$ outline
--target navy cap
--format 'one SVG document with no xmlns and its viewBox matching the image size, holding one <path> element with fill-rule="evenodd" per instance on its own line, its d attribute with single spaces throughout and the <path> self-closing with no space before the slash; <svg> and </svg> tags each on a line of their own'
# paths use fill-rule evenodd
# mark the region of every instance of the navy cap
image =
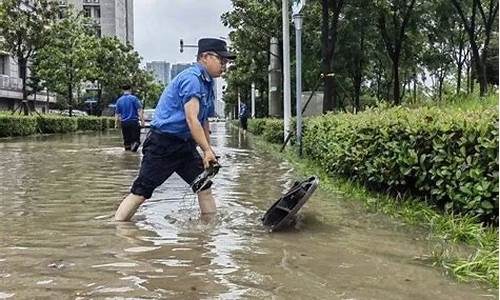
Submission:
<svg viewBox="0 0 500 300">
<path fill-rule="evenodd" d="M 204 52 L 214 52 L 221 56 L 222 57 L 228 59 L 235 59 L 236 55 L 233 54 L 228 51 L 227 48 L 226 42 L 222 40 L 213 38 L 203 38 L 198 41 L 198 54 L 200 54 Z"/>
</svg>

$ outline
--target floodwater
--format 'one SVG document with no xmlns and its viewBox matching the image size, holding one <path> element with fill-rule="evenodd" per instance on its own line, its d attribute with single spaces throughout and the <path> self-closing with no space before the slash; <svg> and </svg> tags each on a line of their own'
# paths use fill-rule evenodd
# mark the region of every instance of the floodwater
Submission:
<svg viewBox="0 0 500 300">
<path fill-rule="evenodd" d="M 0 299 L 434 299 L 498 299 L 496 290 L 469 284 L 459 284 L 421 258 L 430 253 L 432 245 L 426 242 L 423 234 L 383 216 L 368 213 L 355 201 L 318 189 L 301 212 L 301 218 L 296 228 L 280 233 L 269 233 L 259 222 L 268 207 L 299 178 L 289 164 L 275 159 L 252 146 L 251 137 L 242 137 L 221 123 L 213 125 L 213 143 L 223 166 L 215 179 L 214 191 L 219 207 L 217 218 L 210 220 L 200 219 L 196 202 L 185 183 L 176 175 L 162 185 L 137 213 L 133 222 L 121 223 L 112 221 L 112 215 L 135 177 L 140 163 L 140 154 L 122 152 L 120 137 L 117 132 L 58 135 L 0 140 L 0 284 Z"/>
</svg>

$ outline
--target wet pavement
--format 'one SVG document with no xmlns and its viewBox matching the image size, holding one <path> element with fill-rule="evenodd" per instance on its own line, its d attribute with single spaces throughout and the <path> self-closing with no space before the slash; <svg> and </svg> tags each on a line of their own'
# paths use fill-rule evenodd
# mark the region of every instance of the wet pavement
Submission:
<svg viewBox="0 0 500 300">
<path fill-rule="evenodd" d="M 136 175 L 141 155 L 122 151 L 120 137 L 117 132 L 71 134 L 9 139 L 0 139 L 0 278 L 0 299 L 498 299 L 497 291 L 470 284 L 460 284 L 419 258 L 431 253 L 432 245 L 425 241 L 423 234 L 386 217 L 366 212 L 358 202 L 347 199 L 340 193 L 329 193 L 319 188 L 303 209 L 297 228 L 281 233 L 269 233 L 260 225 L 260 219 L 268 207 L 299 178 L 291 166 L 253 147 L 251 137 L 242 137 L 221 123 L 213 124 L 213 143 L 223 166 L 215 180 L 214 192 L 219 208 L 217 218 L 210 220 L 200 219 L 196 200 L 182 180 L 176 175 L 157 189 L 152 198 L 141 207 L 132 222 L 122 223 L 112 222 L 112 216 Z"/>
</svg>

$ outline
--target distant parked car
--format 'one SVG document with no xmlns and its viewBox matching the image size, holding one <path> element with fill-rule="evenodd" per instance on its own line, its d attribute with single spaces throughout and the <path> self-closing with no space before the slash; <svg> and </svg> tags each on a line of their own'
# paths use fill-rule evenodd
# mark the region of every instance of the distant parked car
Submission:
<svg viewBox="0 0 500 300">
<path fill-rule="evenodd" d="M 152 120 L 154 115 L 155 109 L 144 109 L 144 115 L 145 127 L 148 128 L 150 127 L 150 124 Z"/>
<path fill-rule="evenodd" d="M 72 112 L 72 116 L 75 117 L 86 116 L 88 115 L 87 112 L 79 110 L 73 109 Z M 64 110 L 59 113 L 63 116 L 69 116 L 69 110 Z"/>
</svg>

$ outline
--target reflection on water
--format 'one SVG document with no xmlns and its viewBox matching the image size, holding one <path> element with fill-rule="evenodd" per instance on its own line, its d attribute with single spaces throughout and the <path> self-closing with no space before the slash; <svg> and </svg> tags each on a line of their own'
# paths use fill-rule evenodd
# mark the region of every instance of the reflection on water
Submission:
<svg viewBox="0 0 500 300">
<path fill-rule="evenodd" d="M 330 194 L 319 189 L 303 209 L 298 228 L 287 232 L 270 234 L 260 225 L 260 219 L 267 208 L 297 179 L 290 165 L 276 160 L 252 147 L 251 136 L 242 137 L 220 123 L 213 126 L 213 143 L 223 166 L 215 180 L 214 192 L 219 209 L 216 217 L 209 219 L 200 219 L 196 200 L 185 183 L 177 175 L 171 178 L 143 205 L 130 223 L 112 222 L 113 213 L 135 177 L 140 163 L 139 154 L 122 152 L 120 136 L 115 132 L 48 136 L 0 140 L 0 240 L 0 299 L 247 299 L 252 298 L 275 299 L 495 299 L 497 292 L 474 286 L 455 283 L 435 269 L 414 259 L 430 252 L 429 245 L 414 232 L 381 216 L 367 214 L 354 201 L 346 201 L 341 194 Z"/>
</svg>

